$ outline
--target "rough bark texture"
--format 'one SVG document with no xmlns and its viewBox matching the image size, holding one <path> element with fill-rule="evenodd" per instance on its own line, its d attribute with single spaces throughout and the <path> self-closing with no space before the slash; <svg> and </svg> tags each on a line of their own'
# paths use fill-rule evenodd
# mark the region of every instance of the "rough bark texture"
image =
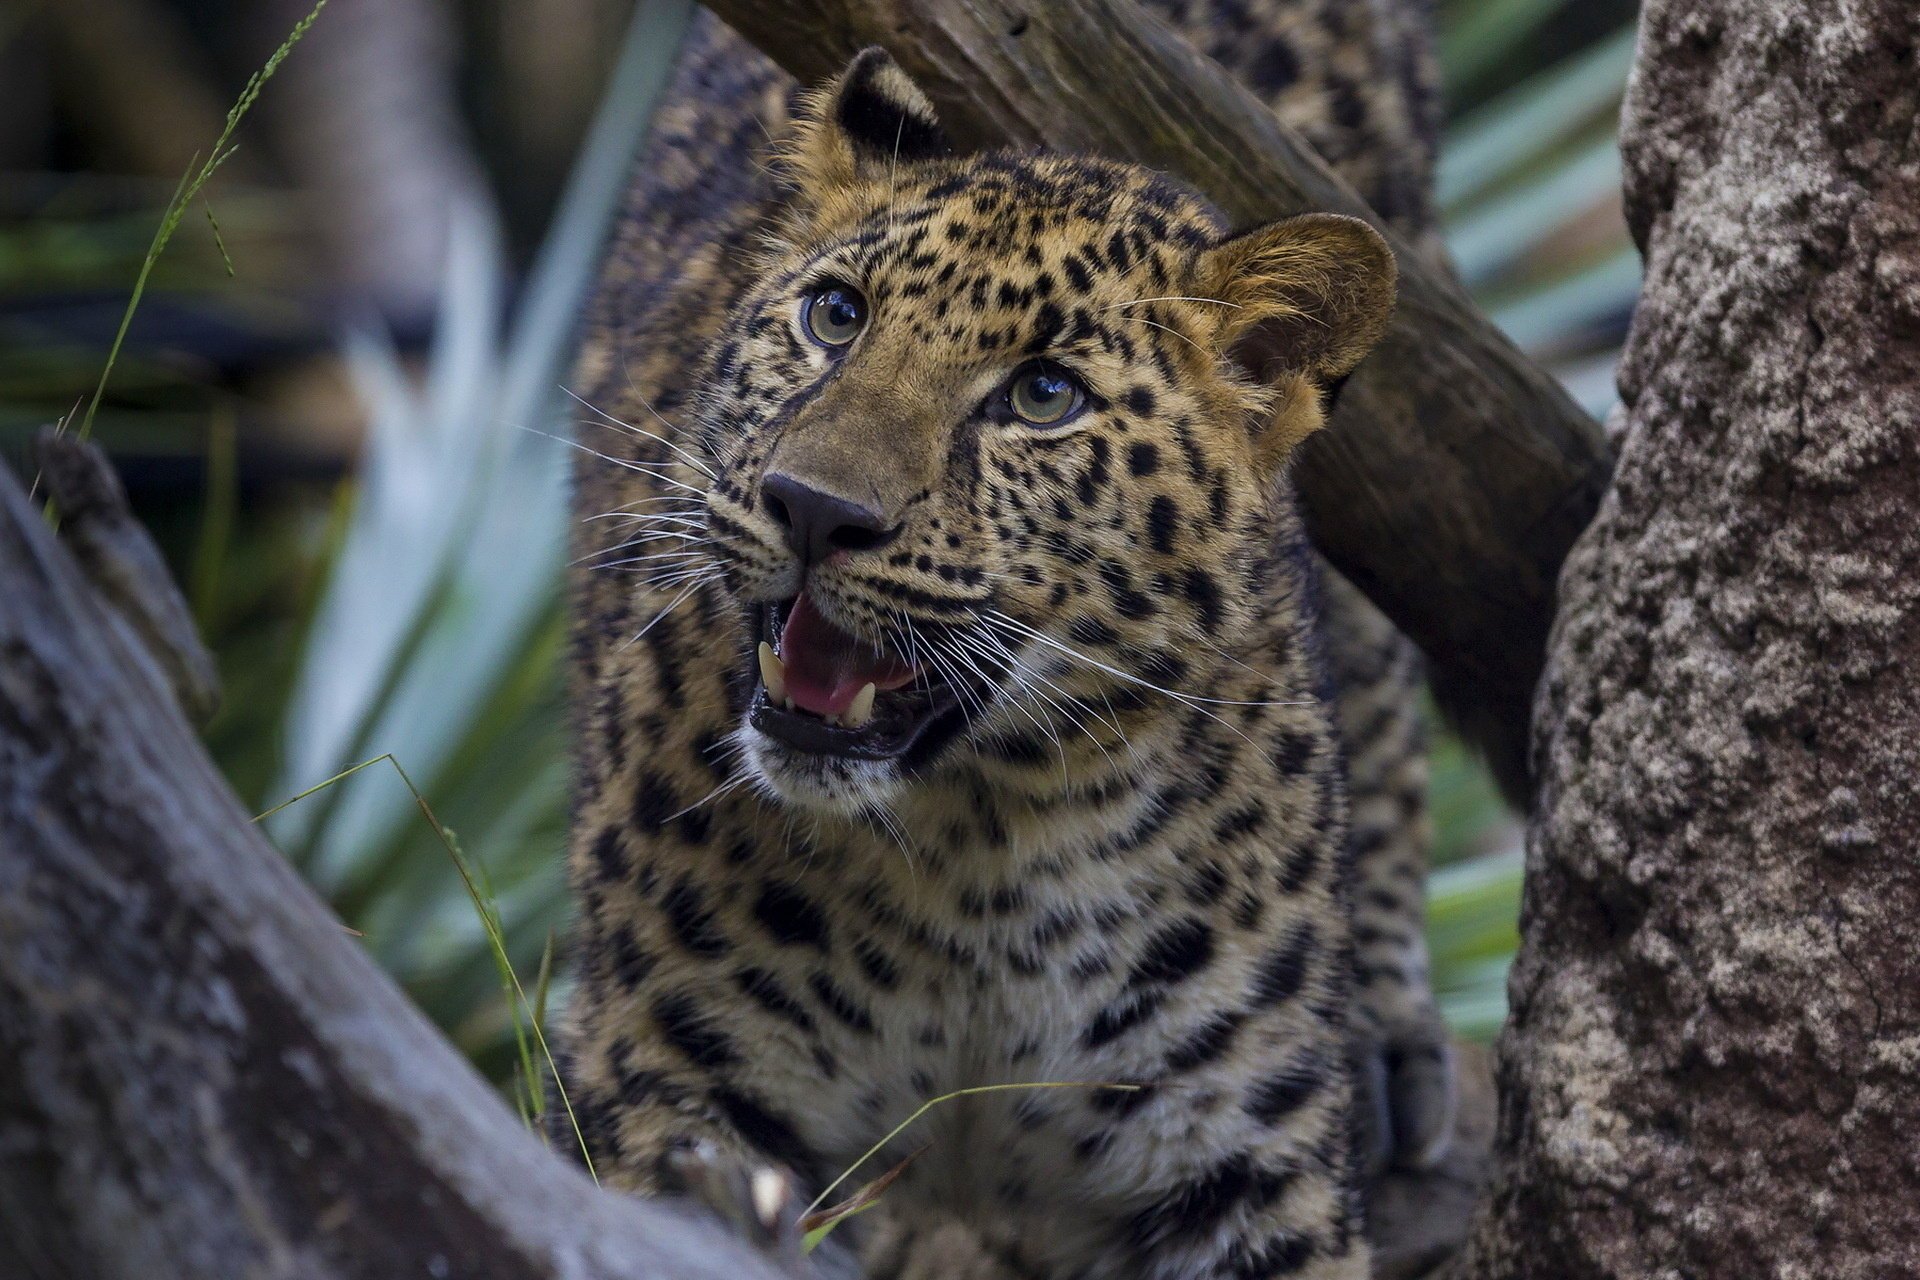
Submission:
<svg viewBox="0 0 1920 1280">
<path fill-rule="evenodd" d="M 1878 1278 L 1920 1275 L 1920 800 L 1920 518 L 1920 74 L 1912 0 L 1843 3 L 1652 0 L 1625 117 L 1629 215 L 1649 268 L 1621 377 L 1627 422 L 1615 488 L 1568 563 L 1537 719 L 1541 793 L 1531 832 L 1522 952 L 1512 980 L 1513 1019 L 1500 1048 L 1503 1168 L 1468 1271 L 1473 1276 Z"/>
<path fill-rule="evenodd" d="M 963 145 L 1052 145 L 1131 159 L 1184 177 L 1242 226 L 1310 210 L 1331 210 L 1371 219 L 1395 244 L 1401 267 L 1401 297 L 1393 330 L 1345 388 L 1332 426 L 1300 451 L 1295 469 L 1315 545 L 1425 651 L 1440 700 L 1483 749 L 1513 798 L 1524 795 L 1526 724 L 1552 614 L 1552 585 L 1568 547 L 1591 516 L 1606 482 L 1610 457 L 1600 429 L 1481 315 L 1455 280 L 1399 237 L 1268 108 L 1160 20 L 1128 0 L 716 0 L 708 6 L 804 82 L 824 80 L 868 44 L 884 44 L 937 103 L 944 123 Z"/>
<path fill-rule="evenodd" d="M 219 707 L 219 680 L 215 661 L 200 640 L 191 614 L 172 581 L 158 546 L 131 514 L 122 483 L 99 449 L 50 427 L 43 430 L 35 450 L 42 478 L 61 521 L 62 540 L 104 601 L 133 629 L 144 650 L 161 664 L 178 704 L 195 725 L 204 725 Z"/>
<path fill-rule="evenodd" d="M 0 467 L 0 1159 L 0 1276 L 36 1280 L 195 1280 L 247 1276 L 771 1280 L 776 1273 L 711 1223 L 595 1190 L 580 1173 L 543 1149 L 380 971 L 251 824 L 175 707 L 165 673 L 135 638 L 144 633 L 107 607 L 6 468 Z"/>
</svg>

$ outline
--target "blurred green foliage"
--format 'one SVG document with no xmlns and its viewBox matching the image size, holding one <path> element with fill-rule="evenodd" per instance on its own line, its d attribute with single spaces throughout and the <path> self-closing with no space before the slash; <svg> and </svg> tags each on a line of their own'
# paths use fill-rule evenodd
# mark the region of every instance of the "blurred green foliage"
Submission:
<svg viewBox="0 0 1920 1280">
<path fill-rule="evenodd" d="M 350 342 L 345 359 L 373 420 L 358 476 L 259 483 L 236 458 L 231 403 L 206 412 L 208 378 L 150 339 L 181 300 L 207 302 L 194 322 L 273 345 L 307 325 L 286 303 L 284 242 L 298 216 L 273 200 L 219 196 L 221 224 L 242 276 L 230 283 L 209 238 L 183 227 L 180 246 L 164 261 L 100 422 L 108 441 L 196 460 L 194 488 L 145 503 L 222 664 L 227 700 L 207 739 L 243 797 L 263 810 L 354 764 L 390 751 L 405 765 L 491 886 L 504 950 L 529 982 L 565 909 L 561 875 L 566 779 L 558 590 L 562 569 L 564 439 L 583 411 L 563 398 L 566 322 L 591 276 L 592 256 L 688 3 L 647 0 L 542 253 L 500 327 L 505 267 L 488 219 L 473 217 L 452 254 L 442 322 L 420 368 L 370 339 Z M 1614 0 L 1443 0 L 1438 9 L 1449 116 L 1437 187 L 1452 246 L 1464 274 L 1492 314 L 1598 415 L 1612 404 L 1612 366 L 1638 286 L 1638 262 L 1621 224 L 1614 123 L 1631 52 L 1633 7 Z M 274 818 L 274 836 L 425 1009 L 493 1076 L 505 1080 L 519 1055 L 486 930 L 439 835 L 389 769 L 369 769 Z M 0 208 L 0 302 L 0 368 L 0 445 L 64 410 L 99 371 L 99 343 L 46 341 L 46 314 L 20 301 L 75 288 L 126 289 L 166 193 L 63 182 Z M 1519 892 L 1518 832 L 1484 774 L 1458 740 L 1441 731 L 1433 755 L 1432 810 L 1437 830 L 1429 932 L 1442 1007 L 1463 1034 L 1488 1038 L 1502 1018 Z"/>
</svg>

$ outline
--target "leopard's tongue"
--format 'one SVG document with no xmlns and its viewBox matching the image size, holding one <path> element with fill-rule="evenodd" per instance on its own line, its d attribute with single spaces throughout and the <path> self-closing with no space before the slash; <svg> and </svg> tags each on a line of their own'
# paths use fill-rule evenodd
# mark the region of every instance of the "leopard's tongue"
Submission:
<svg viewBox="0 0 1920 1280">
<path fill-rule="evenodd" d="M 784 665 L 786 694 L 796 706 L 820 716 L 841 715 L 869 681 L 882 691 L 900 688 L 911 681 L 916 671 L 910 664 L 874 648 L 839 629 L 816 609 L 804 591 L 793 604 L 780 637 L 779 656 Z"/>
</svg>

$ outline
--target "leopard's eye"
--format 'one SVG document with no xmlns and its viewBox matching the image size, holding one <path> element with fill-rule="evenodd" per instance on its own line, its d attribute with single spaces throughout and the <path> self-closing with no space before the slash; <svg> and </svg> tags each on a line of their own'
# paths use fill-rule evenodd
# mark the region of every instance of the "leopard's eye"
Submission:
<svg viewBox="0 0 1920 1280">
<path fill-rule="evenodd" d="M 1046 361 L 1039 361 L 1024 367 L 1015 374 L 1007 386 L 1008 405 L 1019 418 L 1034 426 L 1059 426 L 1076 414 L 1085 402 L 1084 387 L 1077 377 L 1059 365 Z"/>
<path fill-rule="evenodd" d="M 813 290 L 802 301 L 802 324 L 809 336 L 821 345 L 831 348 L 845 347 L 856 338 L 866 323 L 867 303 L 860 293 L 847 285 L 829 284 Z"/>
</svg>

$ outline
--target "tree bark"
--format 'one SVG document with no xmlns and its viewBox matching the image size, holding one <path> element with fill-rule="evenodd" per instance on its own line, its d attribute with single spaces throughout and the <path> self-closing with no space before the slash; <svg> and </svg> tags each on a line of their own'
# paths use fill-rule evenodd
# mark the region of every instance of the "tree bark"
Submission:
<svg viewBox="0 0 1920 1280">
<path fill-rule="evenodd" d="M 1893 1278 L 1920 1274 L 1920 859 L 1920 520 L 1920 71 L 1920 19 L 1909 0 L 1755 4 L 1742 0 L 1650 0 L 1625 115 L 1627 207 L 1648 271 L 1621 374 L 1626 430 L 1614 488 L 1568 563 L 1537 716 L 1541 790 L 1530 833 L 1521 951 L 1511 982 L 1513 1017 L 1500 1045 L 1502 1163 L 1466 1276 Z"/>
<path fill-rule="evenodd" d="M 139 642 L 158 633 L 110 610 L 8 471 L 0 466 L 0 1096 L 0 1276 L 52 1280 L 200 1280 L 236 1276 L 771 1280 L 778 1274 L 710 1221 L 596 1190 L 581 1173 L 546 1151 L 358 947 L 248 819 L 181 716 L 162 665 Z"/>
<path fill-rule="evenodd" d="M 1440 702 L 1483 750 L 1513 800 L 1526 794 L 1526 725 L 1552 613 L 1552 586 L 1568 547 L 1592 515 L 1606 483 L 1611 458 L 1599 427 L 1479 313 L 1456 280 L 1400 236 L 1261 102 L 1164 23 L 1129 0 L 712 0 L 709 7 L 805 83 L 831 77 L 866 44 L 884 44 L 937 103 L 944 123 L 963 145 L 1040 145 L 1096 151 L 1178 174 L 1206 194 L 1239 226 L 1318 209 L 1368 218 L 1393 242 L 1401 265 L 1400 301 L 1393 330 L 1345 388 L 1331 426 L 1302 449 L 1295 464 L 1300 496 L 1316 546 L 1426 652 Z"/>
</svg>

